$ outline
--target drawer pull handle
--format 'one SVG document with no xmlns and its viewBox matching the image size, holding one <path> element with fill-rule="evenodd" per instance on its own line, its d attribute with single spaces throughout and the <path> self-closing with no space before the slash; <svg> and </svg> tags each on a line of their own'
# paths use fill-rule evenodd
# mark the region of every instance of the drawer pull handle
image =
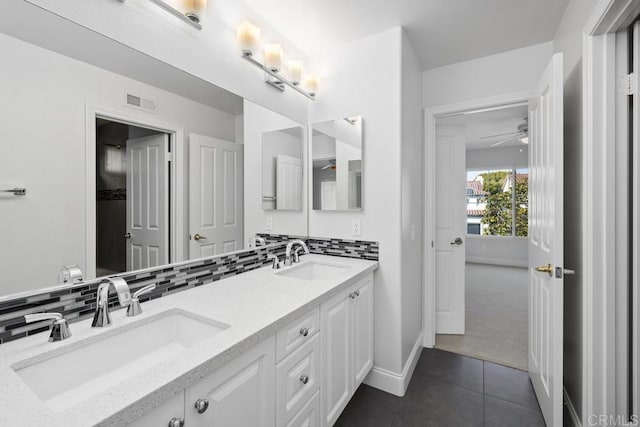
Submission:
<svg viewBox="0 0 640 427">
<path fill-rule="evenodd" d="M 300 335 L 301 335 L 305 337 L 308 336 L 309 332 L 309 329 L 307 328 L 303 328 L 299 330 Z"/>
<path fill-rule="evenodd" d="M 175 417 L 171 419 L 168 424 L 168 427 L 183 427 L 184 425 L 184 420 L 181 418 L 177 418 Z"/>
<path fill-rule="evenodd" d="M 310 378 L 306 375 L 301 375 L 300 378 L 299 377 L 301 383 L 305 385 L 308 383 L 309 379 Z"/>
<path fill-rule="evenodd" d="M 210 402 L 206 399 L 197 399 L 194 405 L 196 409 L 196 411 L 200 414 L 204 413 L 208 409 L 209 403 Z"/>
<path fill-rule="evenodd" d="M 349 298 L 353 299 L 351 300 L 355 299 L 356 296 L 355 292 L 353 292 L 349 294 Z"/>
<path fill-rule="evenodd" d="M 357 289 L 354 293 L 356 297 L 359 297 L 360 295 L 359 289 L 358 291 Z"/>
</svg>

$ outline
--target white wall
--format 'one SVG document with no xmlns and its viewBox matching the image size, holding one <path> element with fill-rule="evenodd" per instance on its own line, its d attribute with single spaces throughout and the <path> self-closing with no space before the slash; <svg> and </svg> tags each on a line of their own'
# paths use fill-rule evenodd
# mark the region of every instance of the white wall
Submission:
<svg viewBox="0 0 640 427">
<path fill-rule="evenodd" d="M 245 154 L 244 179 L 245 235 L 246 239 L 259 233 L 269 233 L 307 236 L 307 171 L 303 175 L 303 209 L 299 211 L 285 211 L 263 210 L 262 199 L 262 153 L 263 133 L 290 128 L 303 125 L 246 100 L 244 104 L 244 134 Z M 303 144 L 303 151 L 302 155 L 303 165 L 307 155 L 307 132 L 304 126 L 302 132 Z M 266 218 L 271 216 L 273 225 L 273 230 L 266 230 Z"/>
<path fill-rule="evenodd" d="M 527 267 L 528 263 L 528 238 L 518 237 L 482 236 L 467 235 L 465 251 L 466 261 L 485 264 Z M 520 152 L 521 147 L 495 147 L 486 149 L 466 150 L 466 170 L 476 169 L 514 167 L 528 167 L 528 151 L 525 146 Z"/>
<path fill-rule="evenodd" d="M 423 169 L 423 152 L 424 140 L 423 136 L 422 83 L 422 69 L 405 31 L 403 30 L 401 52 L 401 105 L 401 243 L 402 299 L 401 303 L 402 315 L 402 354 L 403 368 L 422 331 L 422 291 L 423 287 L 422 276 L 424 258 L 423 247 L 424 180 Z"/>
<path fill-rule="evenodd" d="M 424 71 L 423 100 L 425 108 L 457 103 L 465 101 L 493 97 L 500 95 L 532 90 L 553 53 L 553 46 L 552 42 L 548 42 L 489 56 Z"/>
<path fill-rule="evenodd" d="M 282 93 L 265 84 L 262 72 L 242 59 L 236 40 L 236 26 L 247 18 L 262 29 L 262 39 L 267 42 L 278 42 L 282 44 L 288 57 L 305 60 L 305 55 L 243 2 L 239 0 L 221 0 L 209 1 L 206 13 L 202 21 L 203 28 L 200 32 L 148 1 L 84 0 L 26 0 L 39 6 L 142 52 L 250 100 L 301 122 L 306 122 L 308 100 L 291 90 Z M 14 25 L 25 27 L 37 24 L 24 17 L 23 0 L 2 0 L 1 14 L 8 16 L 20 16 L 22 19 L 14 19 Z M 80 50 L 83 45 L 79 44 L 75 47 Z M 76 42 L 68 39 L 67 44 Z"/>
<path fill-rule="evenodd" d="M 0 159 L 0 184 L 25 185 L 29 193 L 25 198 L 0 199 L 0 233 L 2 240 L 0 259 L 3 277 L 0 283 L 0 295 L 56 284 L 59 268 L 64 265 L 80 264 L 84 271 L 85 253 L 85 109 L 88 104 L 131 113 L 139 111 L 123 106 L 126 92 L 141 93 L 157 100 L 158 107 L 155 114 L 139 112 L 154 121 L 163 121 L 184 125 L 186 133 L 192 132 L 234 141 L 234 116 L 165 91 L 80 62 L 4 35 L 0 33 L 0 50 L 3 54 L 2 77 L 0 81 L 0 115 L 10 120 L 3 120 L 2 129 L 3 139 L 7 145 Z M 37 268 L 33 268 L 33 259 L 37 260 Z"/>
<path fill-rule="evenodd" d="M 363 170 L 364 206 L 361 212 L 335 212 L 309 211 L 309 232 L 311 236 L 380 241 L 380 267 L 375 276 L 375 367 L 399 375 L 403 369 L 402 346 L 401 219 L 401 164 L 400 141 L 401 132 L 400 113 L 401 84 L 400 65 L 401 29 L 395 28 L 348 44 L 319 56 L 312 58 L 312 67 L 320 70 L 322 77 L 322 87 L 317 100 L 309 106 L 310 122 L 315 123 L 358 115 L 363 116 Z M 353 236 L 351 232 L 352 221 L 355 217 L 361 220 L 361 236 Z M 382 62 L 380 52 L 386 52 Z"/>
<path fill-rule="evenodd" d="M 583 307 L 582 292 L 583 286 L 581 274 L 583 270 L 582 261 L 583 245 L 582 234 L 583 216 L 579 207 L 583 206 L 582 200 L 583 184 L 583 151 L 582 147 L 583 137 L 583 76 L 582 72 L 583 28 L 591 12 L 598 0 L 570 0 L 554 38 L 554 52 L 562 52 L 564 61 L 563 67 L 564 73 L 564 203 L 565 207 L 564 230 L 564 265 L 576 270 L 575 276 L 564 276 L 564 385 L 578 415 L 582 417 L 583 401 L 583 380 L 582 376 L 584 360 L 583 355 L 582 325 Z"/>
</svg>

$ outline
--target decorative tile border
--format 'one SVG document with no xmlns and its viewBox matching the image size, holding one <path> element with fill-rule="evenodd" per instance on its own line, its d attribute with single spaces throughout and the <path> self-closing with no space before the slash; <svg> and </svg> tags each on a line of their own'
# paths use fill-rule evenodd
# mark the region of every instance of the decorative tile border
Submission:
<svg viewBox="0 0 640 427">
<path fill-rule="evenodd" d="M 318 254 L 344 257 L 357 258 L 369 260 L 378 261 L 379 257 L 379 243 L 374 241 L 361 241 L 332 238 L 325 238 L 305 237 L 271 234 L 258 234 L 263 237 L 268 244 L 283 242 L 292 239 L 300 239 L 305 241 L 311 253 Z"/>
<path fill-rule="evenodd" d="M 286 242 L 291 239 L 300 239 L 306 241 L 311 253 L 371 260 L 377 261 L 379 254 L 379 242 L 267 234 L 259 234 L 267 241 L 268 247 L 259 247 L 223 255 L 143 270 L 115 275 L 124 278 L 133 292 L 149 284 L 156 283 L 156 289 L 140 298 L 141 302 L 147 301 L 199 286 L 256 269 L 268 264 L 267 255 L 272 253 L 282 258 L 285 252 Z M 102 279 L 95 279 L 62 288 L 57 288 L 26 296 L 0 302 L 0 344 L 49 330 L 50 321 L 25 324 L 24 315 L 41 312 L 60 312 L 68 321 L 73 322 L 91 317 L 95 310 L 96 292 Z M 120 309 L 116 294 L 110 294 L 109 299 L 110 311 Z"/>
<path fill-rule="evenodd" d="M 153 291 L 140 297 L 141 302 L 147 301 L 199 286 L 256 269 L 268 264 L 267 256 L 270 252 L 282 258 L 285 251 L 285 242 L 279 242 L 279 244 L 245 250 L 228 254 L 149 269 L 115 275 L 124 278 L 132 292 L 154 282 L 157 286 Z M 0 302 L 0 344 L 8 342 L 48 330 L 50 325 L 49 321 L 26 324 L 23 315 L 41 312 L 61 312 L 68 321 L 73 322 L 91 317 L 94 313 L 97 289 L 102 279 L 95 279 L 68 286 L 68 288 L 58 288 L 27 296 Z M 108 297 L 110 310 L 120 309 L 115 292 Z"/>
</svg>

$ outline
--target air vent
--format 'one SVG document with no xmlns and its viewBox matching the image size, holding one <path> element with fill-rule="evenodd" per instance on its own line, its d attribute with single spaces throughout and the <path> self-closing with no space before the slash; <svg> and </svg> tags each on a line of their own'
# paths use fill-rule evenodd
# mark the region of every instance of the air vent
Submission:
<svg viewBox="0 0 640 427">
<path fill-rule="evenodd" d="M 126 94 L 126 105 L 132 107 L 143 110 L 151 112 L 155 112 L 156 108 L 156 104 L 153 100 L 130 94 Z"/>
</svg>

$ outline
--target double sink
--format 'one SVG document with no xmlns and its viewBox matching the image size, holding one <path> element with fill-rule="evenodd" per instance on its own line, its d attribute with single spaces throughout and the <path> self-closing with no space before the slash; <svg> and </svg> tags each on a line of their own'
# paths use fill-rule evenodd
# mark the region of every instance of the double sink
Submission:
<svg viewBox="0 0 640 427">
<path fill-rule="evenodd" d="M 43 356 L 37 356 L 15 363 L 11 367 L 26 385 L 43 401 L 44 405 L 54 412 L 62 412 L 76 406 L 114 386 L 145 371 L 226 330 L 230 325 L 199 316 L 184 310 L 174 308 L 147 318 L 59 348 Z M 332 279 L 347 271 L 349 267 L 343 265 L 311 260 L 274 272 L 278 275 L 306 281 Z"/>
</svg>

